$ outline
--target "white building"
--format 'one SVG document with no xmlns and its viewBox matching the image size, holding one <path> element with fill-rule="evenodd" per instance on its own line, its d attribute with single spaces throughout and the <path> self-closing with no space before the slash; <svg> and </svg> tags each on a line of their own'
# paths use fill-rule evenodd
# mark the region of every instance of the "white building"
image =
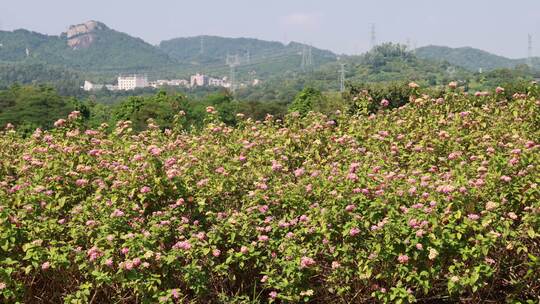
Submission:
<svg viewBox="0 0 540 304">
<path fill-rule="evenodd" d="M 208 78 L 208 76 L 197 73 L 196 75 L 192 75 L 190 80 L 191 87 L 200 86 L 204 86 L 208 85 L 209 76 Z"/>
<path fill-rule="evenodd" d="M 154 82 L 151 83 L 151 86 L 155 87 L 170 86 L 181 86 L 188 87 L 190 84 L 191 83 L 184 79 L 174 79 L 170 80 L 158 80 Z"/>
<path fill-rule="evenodd" d="M 208 83 L 209 86 L 225 87 L 227 83 L 225 78 L 221 79 L 217 78 L 209 78 Z"/>
<path fill-rule="evenodd" d="M 83 90 L 86 91 L 93 91 L 102 89 L 105 86 L 102 84 L 94 84 L 89 81 L 85 81 L 83 86 Z"/>
<path fill-rule="evenodd" d="M 118 79 L 118 89 L 121 90 L 133 90 L 137 88 L 142 88 L 147 87 L 149 86 L 147 77 L 144 75 L 129 75 L 125 76 L 119 76 Z"/>
</svg>

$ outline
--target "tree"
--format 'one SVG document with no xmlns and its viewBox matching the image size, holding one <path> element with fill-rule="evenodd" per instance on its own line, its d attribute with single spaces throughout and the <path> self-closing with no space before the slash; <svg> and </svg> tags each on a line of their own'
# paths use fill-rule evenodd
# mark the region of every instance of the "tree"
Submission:
<svg viewBox="0 0 540 304">
<path fill-rule="evenodd" d="M 320 91 L 311 87 L 305 87 L 301 92 L 297 94 L 293 102 L 289 107 L 289 112 L 299 112 L 301 116 L 305 116 L 308 112 L 312 111 L 321 104 L 324 103 L 324 97 Z"/>
</svg>

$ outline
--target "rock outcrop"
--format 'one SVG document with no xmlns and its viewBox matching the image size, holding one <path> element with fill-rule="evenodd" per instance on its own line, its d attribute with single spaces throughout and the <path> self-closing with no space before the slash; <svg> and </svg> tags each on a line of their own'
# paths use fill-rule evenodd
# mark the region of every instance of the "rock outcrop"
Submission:
<svg viewBox="0 0 540 304">
<path fill-rule="evenodd" d="M 86 48 L 90 46 L 95 41 L 96 37 L 96 31 L 101 30 L 106 28 L 104 25 L 96 21 L 89 21 L 84 23 L 70 26 L 66 34 L 67 36 L 67 44 L 73 49 L 77 49 Z"/>
</svg>

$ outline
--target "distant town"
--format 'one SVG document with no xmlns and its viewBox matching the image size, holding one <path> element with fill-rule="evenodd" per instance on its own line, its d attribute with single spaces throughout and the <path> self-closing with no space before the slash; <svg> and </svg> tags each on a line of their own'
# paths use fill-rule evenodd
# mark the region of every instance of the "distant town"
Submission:
<svg viewBox="0 0 540 304">
<path fill-rule="evenodd" d="M 255 79 L 249 83 L 238 83 L 232 84 L 228 77 L 218 78 L 211 77 L 203 74 L 197 73 L 196 75 L 192 75 L 189 80 L 185 79 L 157 80 L 153 81 L 149 81 L 146 75 L 139 74 L 127 75 L 119 75 L 117 79 L 117 84 L 96 84 L 86 80 L 82 88 L 85 91 L 95 91 L 105 89 L 111 91 L 127 91 L 142 88 L 159 88 L 167 86 L 191 88 L 200 87 L 220 87 L 234 89 L 241 87 L 255 86 L 261 83 L 260 79 Z"/>
</svg>

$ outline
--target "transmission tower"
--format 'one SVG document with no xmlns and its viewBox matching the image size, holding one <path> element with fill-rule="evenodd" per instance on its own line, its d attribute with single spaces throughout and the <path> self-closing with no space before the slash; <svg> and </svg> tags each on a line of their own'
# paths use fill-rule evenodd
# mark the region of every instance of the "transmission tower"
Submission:
<svg viewBox="0 0 540 304">
<path fill-rule="evenodd" d="M 302 52 L 302 56 L 301 67 L 302 71 L 305 71 L 307 63 L 307 56 L 306 45 L 303 45 Z"/>
<path fill-rule="evenodd" d="M 313 65 L 312 48 L 311 44 L 310 46 L 309 44 L 308 51 L 307 65 L 310 67 Z"/>
<path fill-rule="evenodd" d="M 250 50 L 246 50 L 246 61 L 249 65 L 251 62 L 251 57 Z"/>
<path fill-rule="evenodd" d="M 313 64 L 312 49 L 312 47 L 305 44 L 303 44 L 302 55 L 302 60 L 301 65 L 302 71 L 306 72 L 305 71 L 310 69 Z"/>
<path fill-rule="evenodd" d="M 200 53 L 201 55 L 204 54 L 204 36 L 201 36 L 200 39 Z"/>
<path fill-rule="evenodd" d="M 341 65 L 340 74 L 340 92 L 342 92 L 342 94 L 345 90 L 345 65 L 347 65 L 343 63 L 339 65 Z"/>
<path fill-rule="evenodd" d="M 371 23 L 370 26 L 370 45 L 372 50 L 376 45 L 377 41 L 376 36 L 376 27 L 375 23 Z"/>
<path fill-rule="evenodd" d="M 532 67 L 532 63 L 533 49 L 533 38 L 531 34 L 528 34 L 528 63 L 529 67 Z"/>
<path fill-rule="evenodd" d="M 226 58 L 226 64 L 229 66 L 230 70 L 230 78 L 231 90 L 233 94 L 235 93 L 236 89 L 236 81 L 235 76 L 236 72 L 236 68 L 240 63 L 240 59 L 238 55 L 239 54 L 231 55 L 228 54 Z"/>
</svg>

